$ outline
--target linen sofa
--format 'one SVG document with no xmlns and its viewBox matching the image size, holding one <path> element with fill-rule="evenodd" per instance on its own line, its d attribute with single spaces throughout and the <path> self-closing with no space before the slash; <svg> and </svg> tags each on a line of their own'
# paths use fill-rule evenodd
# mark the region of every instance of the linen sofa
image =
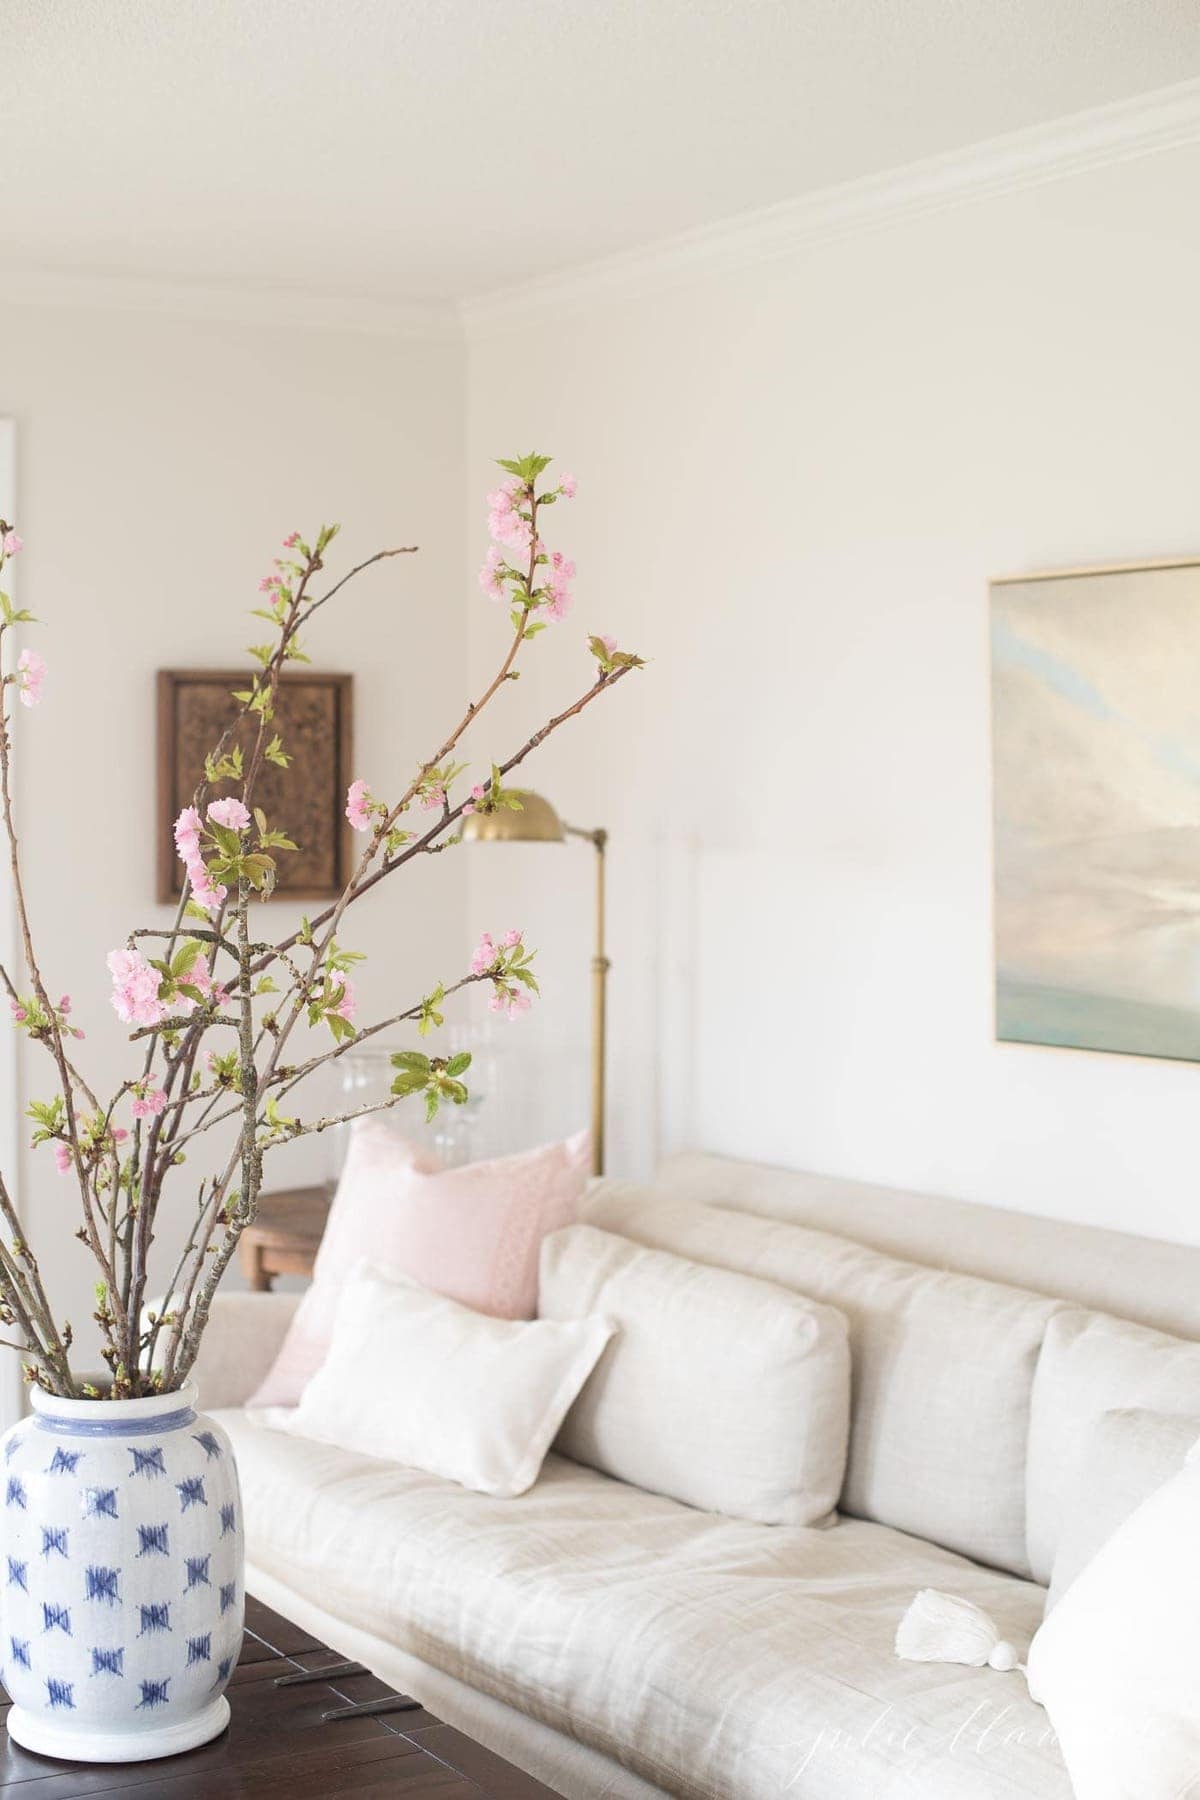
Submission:
<svg viewBox="0 0 1200 1800">
<path fill-rule="evenodd" d="M 758 1800 L 788 1795 L 843 1800 L 1070 1800 L 1071 1786 L 1047 1718 L 1018 1674 L 896 1659 L 895 1627 L 918 1588 L 939 1587 L 983 1605 L 1022 1655 L 1039 1622 L 1090 1424 L 1113 1407 L 1200 1413 L 1200 1251 L 954 1202 L 697 1154 L 670 1159 L 652 1185 L 596 1184 L 583 1214 L 594 1226 L 698 1262 L 764 1278 L 840 1308 L 849 1322 L 854 1388 L 848 1462 L 837 1522 L 823 1529 L 746 1523 L 642 1491 L 552 1453 L 528 1494 L 503 1500 L 272 1429 L 241 1406 L 268 1367 L 297 1302 L 290 1295 L 221 1296 L 197 1372 L 203 1405 L 217 1413 L 236 1444 L 245 1500 L 250 1590 L 573 1800 L 661 1795 Z M 714 1442 L 738 1390 L 735 1366 L 724 1393 L 711 1395 Z"/>
</svg>

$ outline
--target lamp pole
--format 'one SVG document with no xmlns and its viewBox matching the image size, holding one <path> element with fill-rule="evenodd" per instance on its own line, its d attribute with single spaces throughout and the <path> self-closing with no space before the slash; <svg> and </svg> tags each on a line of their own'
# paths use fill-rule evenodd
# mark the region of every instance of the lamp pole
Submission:
<svg viewBox="0 0 1200 1800">
<path fill-rule="evenodd" d="M 595 920 L 595 942 L 592 963 L 592 1042 L 591 1103 L 593 1175 L 603 1175 L 605 1151 L 606 1023 L 607 976 L 611 965 L 606 953 L 605 889 L 607 832 L 604 828 L 589 829 L 572 826 L 563 821 L 564 834 L 591 842 L 596 853 Z"/>
</svg>

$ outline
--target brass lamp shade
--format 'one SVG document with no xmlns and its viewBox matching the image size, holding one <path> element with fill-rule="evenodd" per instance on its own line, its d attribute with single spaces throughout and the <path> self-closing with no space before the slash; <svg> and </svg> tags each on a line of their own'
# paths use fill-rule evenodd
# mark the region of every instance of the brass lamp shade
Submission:
<svg viewBox="0 0 1200 1800">
<path fill-rule="evenodd" d="M 522 804 L 521 811 L 507 810 L 469 815 L 462 823 L 462 839 L 471 841 L 564 842 L 566 835 L 562 822 L 552 804 L 539 795 L 527 790 L 514 790 Z"/>
</svg>

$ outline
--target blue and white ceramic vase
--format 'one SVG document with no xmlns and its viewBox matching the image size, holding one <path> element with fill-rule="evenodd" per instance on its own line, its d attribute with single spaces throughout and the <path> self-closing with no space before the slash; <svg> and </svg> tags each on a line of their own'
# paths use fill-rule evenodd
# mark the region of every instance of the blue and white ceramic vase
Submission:
<svg viewBox="0 0 1200 1800">
<path fill-rule="evenodd" d="M 10 1737 L 29 1750 L 62 1759 L 100 1762 L 144 1760 L 184 1752 L 218 1735 L 230 1718 L 224 1692 L 241 1648 L 244 1604 L 241 1503 L 232 1446 L 221 1428 L 194 1410 L 196 1390 L 190 1385 L 172 1394 L 116 1402 L 60 1399 L 32 1389 L 33 1414 L 0 1438 L 0 1675 L 13 1703 L 7 1720 Z"/>
</svg>

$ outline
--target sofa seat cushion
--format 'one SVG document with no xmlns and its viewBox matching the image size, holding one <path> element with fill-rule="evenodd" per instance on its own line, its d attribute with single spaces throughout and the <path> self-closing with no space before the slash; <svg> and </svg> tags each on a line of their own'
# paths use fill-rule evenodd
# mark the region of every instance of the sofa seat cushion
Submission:
<svg viewBox="0 0 1200 1800">
<path fill-rule="evenodd" d="M 754 1800 L 777 1794 L 826 1800 L 978 1800 L 1069 1800 L 1070 1788 L 1043 1712 L 1028 1699 L 1021 1676 L 899 1661 L 892 1650 L 897 1622 L 918 1587 L 938 1585 L 986 1606 L 1022 1654 L 1041 1616 L 1043 1590 L 877 1524 L 852 1520 L 824 1530 L 719 1519 L 551 1455 L 533 1489 L 515 1501 L 486 1497 L 431 1476 L 281 1433 L 242 1411 L 218 1414 L 238 1450 L 251 1564 L 299 1593 L 318 1595 L 327 1611 L 609 1755 L 673 1795 Z"/>
</svg>

